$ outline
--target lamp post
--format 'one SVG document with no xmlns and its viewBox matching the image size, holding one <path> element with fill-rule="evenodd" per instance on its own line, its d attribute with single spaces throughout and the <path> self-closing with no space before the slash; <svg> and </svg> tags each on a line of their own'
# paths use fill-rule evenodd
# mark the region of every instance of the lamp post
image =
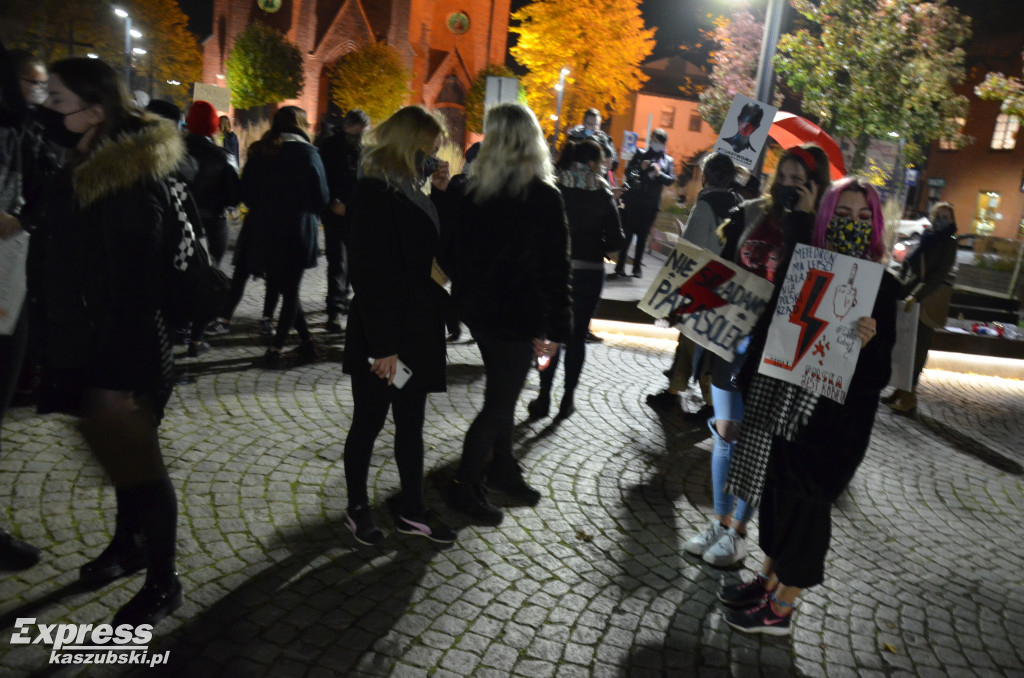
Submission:
<svg viewBox="0 0 1024 678">
<path fill-rule="evenodd" d="M 557 92 L 557 99 L 555 125 L 553 140 L 554 149 L 557 150 L 557 143 L 559 132 L 562 106 L 565 84 L 565 78 L 570 73 L 569 69 L 564 67 L 560 70 L 559 81 L 555 88 Z"/>
<path fill-rule="evenodd" d="M 774 89 L 775 72 L 772 60 L 776 52 L 781 29 L 781 25 L 785 4 L 784 0 L 768 0 L 766 11 L 764 28 L 756 75 L 756 84 L 755 99 L 770 105 Z M 752 175 L 760 175 L 764 157 L 761 153 L 752 169 Z"/>
<path fill-rule="evenodd" d="M 131 90 L 131 77 L 133 50 L 132 49 L 132 38 L 138 39 L 142 37 L 142 32 L 132 29 L 132 21 L 130 15 L 124 10 L 120 8 L 114 8 L 114 13 L 125 22 L 125 60 L 124 75 L 127 87 Z"/>
</svg>

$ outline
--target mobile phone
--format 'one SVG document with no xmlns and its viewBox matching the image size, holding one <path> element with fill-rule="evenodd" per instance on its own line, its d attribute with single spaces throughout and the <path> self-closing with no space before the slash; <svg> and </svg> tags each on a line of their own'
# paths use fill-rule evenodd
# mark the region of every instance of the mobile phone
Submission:
<svg viewBox="0 0 1024 678">
<path fill-rule="evenodd" d="M 391 385 L 400 390 L 408 381 L 412 375 L 412 371 L 398 358 L 396 365 L 396 371 Z M 368 357 L 368 364 L 372 366 L 376 361 L 373 357 Z"/>
<path fill-rule="evenodd" d="M 423 165 L 423 174 L 427 177 L 431 176 L 439 167 L 441 162 L 439 158 L 436 156 L 431 155 L 426 158 Z"/>
</svg>

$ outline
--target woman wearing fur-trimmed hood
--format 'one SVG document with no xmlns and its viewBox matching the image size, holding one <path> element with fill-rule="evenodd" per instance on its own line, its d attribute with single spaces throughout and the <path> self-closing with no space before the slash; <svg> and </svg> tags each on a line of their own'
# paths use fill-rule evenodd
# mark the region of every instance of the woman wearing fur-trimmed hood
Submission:
<svg viewBox="0 0 1024 678">
<path fill-rule="evenodd" d="M 47 408 L 82 415 L 78 428 L 116 486 L 117 516 L 113 541 L 99 556 L 81 567 L 80 578 L 85 585 L 98 586 L 146 567 L 145 586 L 115 616 L 113 625 L 155 623 L 182 603 L 182 590 L 175 571 L 176 496 L 161 457 L 156 429 L 172 387 L 172 354 L 167 325 L 160 309 L 164 225 L 177 217 L 167 181 L 185 155 L 184 145 L 174 126 L 135 110 L 116 72 L 100 60 L 74 58 L 56 62 L 51 69 L 49 97 L 37 113 L 47 138 L 71 150 L 68 164 L 49 188 L 40 232 L 46 242 L 42 287 L 48 321 L 46 355 L 52 379 Z"/>
</svg>

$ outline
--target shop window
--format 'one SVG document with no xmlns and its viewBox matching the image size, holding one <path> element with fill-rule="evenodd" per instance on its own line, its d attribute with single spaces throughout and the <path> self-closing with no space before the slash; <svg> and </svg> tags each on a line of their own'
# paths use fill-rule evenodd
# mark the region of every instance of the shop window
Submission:
<svg viewBox="0 0 1024 678">
<path fill-rule="evenodd" d="M 699 114 L 695 113 L 691 113 L 689 121 L 689 131 L 694 132 L 700 132 L 701 130 L 702 120 Z"/>
<path fill-rule="evenodd" d="M 989 235 L 993 232 L 996 220 L 1000 218 L 999 209 L 1001 196 L 1000 193 L 992 191 L 980 191 L 978 195 L 976 216 L 973 223 L 973 232 L 985 235 Z"/>
<path fill-rule="evenodd" d="M 955 141 L 949 138 L 940 138 L 938 144 L 940 150 L 949 151 L 953 151 L 958 150 Z M 957 117 L 955 120 L 958 126 L 958 131 L 961 131 L 965 125 L 966 121 L 964 117 Z"/>
<path fill-rule="evenodd" d="M 1016 142 L 1016 137 L 1020 124 L 1019 119 L 1015 116 L 1004 113 L 1001 113 L 997 118 L 990 146 L 992 150 L 1011 150 L 1015 148 Z"/>
<path fill-rule="evenodd" d="M 661 112 L 660 127 L 664 129 L 669 129 L 673 128 L 675 115 L 676 110 L 674 106 L 663 106 Z"/>
</svg>

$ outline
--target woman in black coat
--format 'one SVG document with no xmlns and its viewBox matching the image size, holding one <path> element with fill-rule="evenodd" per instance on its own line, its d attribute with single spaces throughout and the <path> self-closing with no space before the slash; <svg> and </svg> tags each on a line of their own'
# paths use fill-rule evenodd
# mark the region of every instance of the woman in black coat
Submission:
<svg viewBox="0 0 1024 678">
<path fill-rule="evenodd" d="M 300 285 L 305 269 L 315 267 L 318 253 L 319 214 L 328 202 L 328 192 L 324 170 L 318 151 L 309 141 L 306 113 L 297 106 L 285 106 L 275 113 L 271 128 L 249 151 L 242 177 L 242 199 L 250 210 L 247 220 L 253 232 L 246 270 L 266 272 L 269 287 L 274 286 L 281 296 L 282 306 L 275 335 L 265 357 L 269 366 L 278 365 L 286 338 L 294 325 L 300 337 L 299 354 L 307 359 L 315 356 L 315 348 L 301 308 Z"/>
<path fill-rule="evenodd" d="M 590 323 L 598 306 L 605 278 L 604 256 L 608 252 L 617 250 L 624 240 L 619 214 L 610 187 L 602 175 L 603 149 L 595 140 L 567 141 L 558 162 L 558 186 L 563 198 L 570 231 L 572 282 L 572 334 L 565 347 L 565 386 L 558 413 L 558 419 L 570 416 L 575 410 L 574 397 L 586 355 L 586 339 Z M 552 385 L 562 351 L 556 349 L 547 368 L 540 372 L 540 393 L 528 406 L 530 417 L 536 419 L 546 417 L 550 407 Z"/>
<path fill-rule="evenodd" d="M 156 430 L 172 388 L 172 349 L 163 312 L 162 272 L 168 269 L 173 255 L 163 238 L 165 225 L 177 223 L 177 211 L 168 183 L 186 152 L 175 125 L 137 112 L 115 70 L 100 60 L 74 58 L 57 62 L 51 67 L 49 99 L 38 113 L 48 139 L 70 149 L 69 163 L 49 184 L 38 236 L 46 239 L 43 295 L 48 321 L 46 363 L 64 389 L 57 401 L 65 412 L 85 415 L 79 426 L 95 456 L 115 483 L 118 513 L 113 541 L 97 558 L 81 567 L 80 579 L 86 586 L 98 586 L 146 567 L 145 586 L 116 615 L 112 624 L 153 624 L 182 604 L 182 589 L 175 572 L 176 496 L 162 459 Z"/>
<path fill-rule="evenodd" d="M 485 136 L 479 155 L 470 170 L 466 194 L 452 214 L 454 229 L 448 260 L 440 262 L 453 281 L 453 297 L 462 320 L 468 325 L 482 353 L 486 374 L 486 388 L 483 408 L 468 430 L 458 472 L 449 489 L 449 505 L 483 523 L 498 524 L 504 515 L 488 501 L 482 483 L 486 470 L 488 486 L 535 505 L 541 494 L 527 484 L 512 451 L 515 406 L 534 358 L 549 358 L 571 335 L 570 269 L 566 215 L 543 134 L 531 110 L 521 104 L 505 104 L 491 108 L 485 117 Z"/>
<path fill-rule="evenodd" d="M 865 456 L 881 394 L 890 377 L 892 348 L 895 342 L 895 312 L 898 284 L 891 275 L 885 273 L 870 316 L 860 317 L 855 328 L 862 346 L 844 404 L 811 394 L 796 385 L 756 374 L 743 396 L 747 404 L 739 441 L 729 472 L 728 490 L 756 503 L 751 480 L 767 454 L 767 472 L 760 498 L 759 543 L 766 556 L 759 575 L 753 582 L 726 586 L 717 597 L 733 609 L 725 619 L 735 629 L 749 633 L 789 635 L 794 602 L 803 589 L 822 583 L 831 530 L 831 507 L 848 484 Z M 866 180 L 848 178 L 835 183 L 824 196 L 811 239 L 812 246 L 878 262 L 884 255 L 884 221 L 877 193 Z M 762 318 L 774 316 L 779 288 Z M 761 330 L 752 345 L 762 346 L 767 324 L 759 324 Z M 750 364 L 760 363 L 761 351 L 751 354 L 758 359 Z"/>
<path fill-rule="evenodd" d="M 391 408 L 395 423 L 394 450 L 403 492 L 395 520 L 398 532 L 422 536 L 439 543 L 452 543 L 457 535 L 425 507 L 423 492 L 423 426 L 427 393 L 445 391 L 444 289 L 432 278 L 432 266 L 442 237 L 438 209 L 449 181 L 448 165 L 435 157 L 444 135 L 442 123 L 420 106 L 404 107 L 375 129 L 363 156 L 362 174 L 348 202 L 351 287 L 354 291 L 347 324 L 343 371 L 351 376 L 354 412 L 344 452 L 348 505 L 344 521 L 359 542 L 369 545 L 378 544 L 385 538 L 373 521 L 367 481 L 373 446 Z M 422 190 L 429 176 L 434 189 L 429 196 Z"/>
</svg>

